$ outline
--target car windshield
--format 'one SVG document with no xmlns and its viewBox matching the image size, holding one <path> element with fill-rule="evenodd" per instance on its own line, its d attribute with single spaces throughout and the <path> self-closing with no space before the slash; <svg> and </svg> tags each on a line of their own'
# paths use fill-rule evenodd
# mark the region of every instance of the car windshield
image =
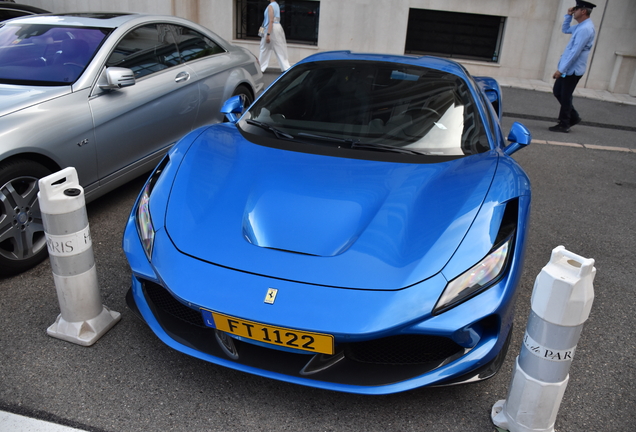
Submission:
<svg viewBox="0 0 636 432">
<path fill-rule="evenodd" d="M 0 83 L 11 84 L 46 85 L 68 85 L 77 80 L 107 35 L 109 30 L 95 28 L 69 27 L 50 25 L 7 23 L 0 27 Z"/>
<path fill-rule="evenodd" d="M 326 61 L 298 65 L 285 74 L 251 107 L 239 125 L 242 129 L 257 126 L 276 130 L 277 135 L 305 142 L 349 143 L 352 148 L 381 151 L 393 151 L 414 154 L 449 156 L 462 156 L 484 152 L 490 149 L 484 127 L 466 82 L 457 75 L 425 67 L 385 62 L 357 61 Z"/>
</svg>

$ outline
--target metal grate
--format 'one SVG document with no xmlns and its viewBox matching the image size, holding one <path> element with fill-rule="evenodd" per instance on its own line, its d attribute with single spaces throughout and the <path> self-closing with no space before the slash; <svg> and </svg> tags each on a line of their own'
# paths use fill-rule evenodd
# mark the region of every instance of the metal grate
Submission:
<svg viewBox="0 0 636 432">
<path fill-rule="evenodd" d="M 288 43 L 317 45 L 320 5 L 320 1 L 308 0 L 278 0 L 281 11 L 281 24 L 285 32 Z M 260 0 L 235 0 L 236 39 L 259 39 L 258 30 L 263 21 L 265 9 L 269 3 Z"/>
<path fill-rule="evenodd" d="M 405 53 L 410 54 L 431 54 L 455 58 L 472 59 L 490 62 L 498 62 L 501 48 L 505 24 L 505 17 L 486 15 L 410 8 L 409 15 Z"/>
<path fill-rule="evenodd" d="M 362 342 L 350 343 L 345 350 L 345 356 L 351 360 L 364 363 L 391 365 L 410 365 L 423 364 L 431 362 L 438 362 L 462 352 L 463 348 L 448 338 L 428 335 L 400 335 Z"/>
<path fill-rule="evenodd" d="M 143 284 L 147 299 L 152 302 L 156 308 L 166 313 L 187 323 L 202 327 L 206 327 L 204 323 L 203 318 L 199 310 L 190 308 L 177 300 L 162 286 L 149 281 L 144 281 Z"/>
</svg>

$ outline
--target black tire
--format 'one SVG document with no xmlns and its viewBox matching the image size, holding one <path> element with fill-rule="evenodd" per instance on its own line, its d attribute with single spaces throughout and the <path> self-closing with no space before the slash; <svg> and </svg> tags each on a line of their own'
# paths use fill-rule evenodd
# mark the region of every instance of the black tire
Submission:
<svg viewBox="0 0 636 432">
<path fill-rule="evenodd" d="M 28 270 L 43 260 L 47 257 L 47 248 L 42 219 L 37 195 L 39 190 L 38 180 L 50 174 L 51 170 L 38 163 L 23 158 L 0 163 L 0 276 L 6 276 L 13 275 Z"/>
</svg>

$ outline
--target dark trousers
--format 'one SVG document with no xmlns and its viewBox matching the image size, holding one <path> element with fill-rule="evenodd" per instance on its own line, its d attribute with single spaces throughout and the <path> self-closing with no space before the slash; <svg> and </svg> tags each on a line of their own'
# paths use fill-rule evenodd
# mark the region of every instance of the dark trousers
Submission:
<svg viewBox="0 0 636 432">
<path fill-rule="evenodd" d="M 568 75 L 565 77 L 560 77 L 556 79 L 553 88 L 553 94 L 559 102 L 561 106 L 558 119 L 560 124 L 566 127 L 570 126 L 572 122 L 580 118 L 578 113 L 573 106 L 573 93 L 581 77 L 576 75 Z"/>
</svg>

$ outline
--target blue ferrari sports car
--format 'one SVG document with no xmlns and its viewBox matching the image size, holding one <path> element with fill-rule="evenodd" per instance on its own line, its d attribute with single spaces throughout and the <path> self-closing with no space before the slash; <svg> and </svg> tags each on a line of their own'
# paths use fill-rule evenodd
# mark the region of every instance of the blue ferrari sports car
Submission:
<svg viewBox="0 0 636 432">
<path fill-rule="evenodd" d="M 504 360 L 510 339 L 516 288 L 521 276 L 530 211 L 531 191 L 528 177 L 510 154 L 530 143 L 531 135 L 523 125 L 514 123 L 506 140 L 500 128 L 501 92 L 493 78 L 473 77 L 458 63 L 440 58 L 330 52 L 307 57 L 280 76 L 248 109 L 238 95 L 227 101 L 222 110 L 230 121 L 197 129 L 179 141 L 152 173 L 136 201 L 125 230 L 123 247 L 132 270 L 132 286 L 126 301 L 164 343 L 181 352 L 226 367 L 274 379 L 331 390 L 367 394 L 395 393 L 423 386 L 467 383 L 494 376 Z"/>
</svg>

